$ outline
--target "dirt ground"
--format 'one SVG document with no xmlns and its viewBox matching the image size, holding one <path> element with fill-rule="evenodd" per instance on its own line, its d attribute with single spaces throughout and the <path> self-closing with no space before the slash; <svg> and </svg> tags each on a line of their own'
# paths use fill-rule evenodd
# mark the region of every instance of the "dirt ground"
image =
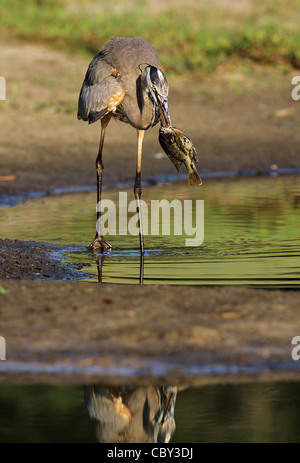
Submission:
<svg viewBox="0 0 300 463">
<path fill-rule="evenodd" d="M 105 382 L 121 384 L 136 382 L 151 382 L 182 385 L 203 384 L 208 382 L 285 379 L 299 378 L 299 365 L 291 357 L 291 338 L 299 334 L 298 316 L 299 296 L 298 291 L 260 290 L 238 287 L 179 287 L 114 285 L 79 282 L 63 282 L 25 281 L 20 279 L 1 282 L 1 333 L 6 338 L 7 360 L 0 363 L 1 382 L 88 383 Z"/>
<path fill-rule="evenodd" d="M 76 268 L 68 268 L 55 258 L 52 245 L 9 241 L 0 235 L 0 335 L 6 339 L 7 360 L 0 363 L 0 381 L 67 381 L 78 380 L 93 381 L 97 378 L 140 376 L 153 376 L 167 382 L 183 381 L 183 376 L 191 381 L 220 380 L 221 376 L 227 378 L 293 376 L 299 371 L 298 364 L 291 360 L 291 338 L 300 334 L 298 322 L 299 291 L 259 290 L 240 287 L 176 287 L 112 285 L 83 282 L 52 281 L 76 278 Z M 6 80 L 6 101 L 0 101 L 0 201 L 7 196 L 42 191 L 50 192 L 55 188 L 95 185 L 94 166 L 99 136 L 99 124 L 88 125 L 76 119 L 77 97 L 89 61 L 38 46 L 2 43 L 0 47 L 1 74 Z M 231 63 L 211 76 L 199 80 L 169 79 L 170 91 L 169 99 L 172 122 L 189 134 L 197 149 L 199 158 L 198 173 L 255 169 L 260 173 L 272 167 L 300 167 L 299 144 L 300 103 L 291 99 L 291 78 L 300 72 L 283 72 L 255 66 L 250 72 L 241 72 Z M 104 158 L 104 185 L 113 186 L 120 182 L 133 183 L 135 169 L 136 133 L 130 126 L 112 121 L 107 130 Z M 161 175 L 175 174 L 174 167 L 162 152 L 158 142 L 158 129 L 154 128 L 145 136 L 142 175 L 145 181 L 155 181 Z"/>
</svg>

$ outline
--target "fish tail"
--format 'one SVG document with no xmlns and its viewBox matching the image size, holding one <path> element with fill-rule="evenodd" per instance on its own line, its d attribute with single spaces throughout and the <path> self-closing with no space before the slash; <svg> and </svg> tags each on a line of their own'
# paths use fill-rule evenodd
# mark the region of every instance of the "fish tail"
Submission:
<svg viewBox="0 0 300 463">
<path fill-rule="evenodd" d="M 195 184 L 202 185 L 202 181 L 197 172 L 196 169 L 194 170 L 189 172 L 188 175 L 188 182 L 190 186 L 193 186 Z"/>
</svg>

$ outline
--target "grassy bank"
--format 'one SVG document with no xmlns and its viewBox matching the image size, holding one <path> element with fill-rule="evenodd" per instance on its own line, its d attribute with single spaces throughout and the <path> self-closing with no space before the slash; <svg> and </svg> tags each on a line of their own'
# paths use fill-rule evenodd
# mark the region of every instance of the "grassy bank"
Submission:
<svg viewBox="0 0 300 463">
<path fill-rule="evenodd" d="M 0 35 L 6 40 L 15 40 L 46 43 L 73 53 L 95 54 L 107 39 L 114 36 L 140 36 L 148 40 L 159 50 L 161 63 L 168 72 L 178 75 L 186 73 L 200 75 L 212 72 L 219 65 L 230 59 L 243 60 L 276 66 L 300 68 L 300 34 L 297 22 L 300 10 L 298 0 L 286 2 L 282 0 L 253 0 L 245 1 L 245 8 L 237 8 L 221 0 L 212 2 L 188 1 L 184 7 L 176 0 L 163 2 L 163 7 L 157 2 L 129 0 L 116 2 L 93 0 L 86 1 L 80 0 L 67 1 L 59 0 L 0 0 Z"/>
</svg>

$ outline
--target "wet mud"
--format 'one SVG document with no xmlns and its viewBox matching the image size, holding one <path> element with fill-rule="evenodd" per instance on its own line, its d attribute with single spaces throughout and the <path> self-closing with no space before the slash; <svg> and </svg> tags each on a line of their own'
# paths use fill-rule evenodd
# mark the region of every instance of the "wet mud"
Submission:
<svg viewBox="0 0 300 463">
<path fill-rule="evenodd" d="M 60 245 L 29 241 L 13 240 L 5 239 L 0 241 L 0 279 L 15 279 L 34 280 L 38 279 L 43 280 L 74 280 L 82 278 L 82 274 L 79 270 L 90 265 L 89 263 L 73 263 L 61 262 L 64 257 L 63 253 L 76 250 L 76 251 L 85 250 L 82 246 L 76 246 Z"/>
<path fill-rule="evenodd" d="M 84 282 L 2 280 L 0 299 L 1 333 L 5 334 L 7 349 L 7 360 L 0 363 L 0 382 L 88 383 L 105 382 L 129 384 L 135 382 L 151 382 L 170 384 L 203 384 L 207 382 L 285 379 L 299 377 L 299 364 L 291 359 L 291 338 L 297 334 L 299 291 L 259 290 L 242 287 L 180 287 L 101 284 Z"/>
</svg>

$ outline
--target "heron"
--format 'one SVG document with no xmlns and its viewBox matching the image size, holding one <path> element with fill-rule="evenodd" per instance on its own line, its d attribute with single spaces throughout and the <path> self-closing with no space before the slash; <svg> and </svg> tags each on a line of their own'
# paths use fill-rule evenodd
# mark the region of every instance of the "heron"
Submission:
<svg viewBox="0 0 300 463">
<path fill-rule="evenodd" d="M 141 201 L 142 189 L 141 178 L 142 150 L 145 131 L 153 127 L 159 122 L 164 126 L 171 126 L 171 122 L 168 104 L 168 82 L 158 63 L 158 54 L 154 47 L 144 39 L 136 37 L 130 38 L 117 37 L 109 40 L 92 60 L 89 65 L 81 89 L 78 104 L 78 119 L 92 123 L 101 120 L 101 126 L 100 139 L 98 153 L 96 160 L 97 186 L 97 229 L 95 237 L 89 247 L 92 252 L 103 252 L 113 247 L 104 239 L 101 229 L 101 214 L 100 210 L 103 168 L 103 151 L 105 132 L 111 118 L 115 118 L 123 122 L 128 123 L 137 130 L 137 146 L 136 169 L 134 184 L 134 194 L 136 202 L 141 255 L 144 256 L 144 247 L 141 208 Z"/>
</svg>

